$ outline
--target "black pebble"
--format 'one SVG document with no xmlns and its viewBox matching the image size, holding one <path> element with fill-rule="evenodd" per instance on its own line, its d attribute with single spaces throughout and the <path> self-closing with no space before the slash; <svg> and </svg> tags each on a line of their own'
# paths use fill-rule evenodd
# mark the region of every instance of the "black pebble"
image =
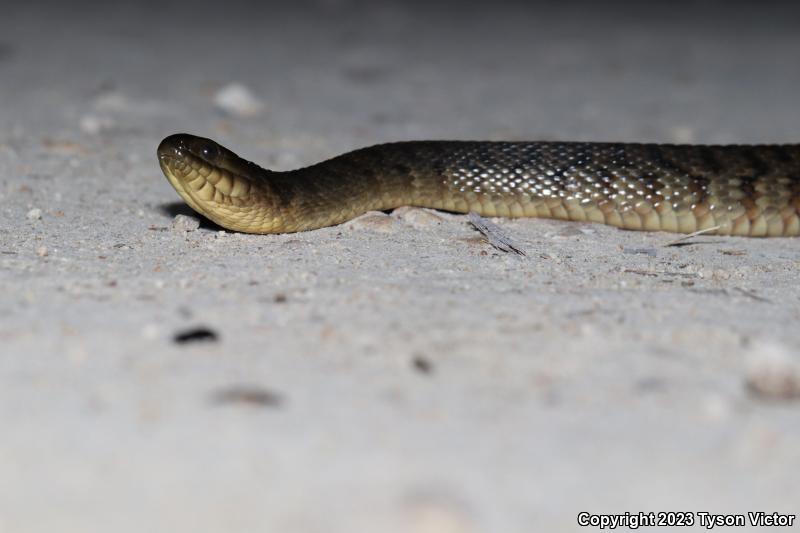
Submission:
<svg viewBox="0 0 800 533">
<path fill-rule="evenodd" d="M 412 365 L 415 370 L 420 373 L 424 374 L 428 374 L 432 373 L 433 369 L 433 365 L 429 360 L 421 356 L 417 356 L 412 359 Z"/>
<path fill-rule="evenodd" d="M 202 327 L 197 327 L 181 331 L 176 333 L 173 338 L 173 341 L 178 344 L 183 344 L 195 342 L 213 342 L 217 341 L 219 337 L 217 333 L 208 328 Z"/>
</svg>

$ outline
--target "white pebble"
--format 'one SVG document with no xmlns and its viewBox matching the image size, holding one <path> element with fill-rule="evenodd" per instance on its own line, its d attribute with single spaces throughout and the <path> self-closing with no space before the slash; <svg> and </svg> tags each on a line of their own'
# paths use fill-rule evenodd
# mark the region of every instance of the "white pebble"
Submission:
<svg viewBox="0 0 800 533">
<path fill-rule="evenodd" d="M 800 398 L 800 359 L 785 346 L 775 343 L 761 343 L 753 347 L 750 356 L 750 363 L 746 375 L 746 384 L 750 391 L 761 397 L 776 400 L 783 400 Z"/>
<path fill-rule="evenodd" d="M 129 100 L 125 95 L 117 91 L 111 91 L 100 95 L 96 98 L 94 104 L 96 109 L 106 111 L 111 111 L 116 112 L 129 110 L 131 107 Z"/>
<path fill-rule="evenodd" d="M 214 102 L 217 107 L 224 112 L 237 117 L 251 117 L 256 116 L 263 111 L 264 105 L 248 88 L 241 84 L 237 83 L 230 83 L 218 91 L 214 98 Z"/>
<path fill-rule="evenodd" d="M 158 325 L 153 323 L 148 323 L 143 326 L 141 332 L 142 337 L 147 340 L 154 340 L 159 337 L 160 333 L 160 329 Z"/>
<path fill-rule="evenodd" d="M 29 210 L 27 214 L 27 218 L 31 220 L 38 220 L 42 218 L 42 213 L 41 209 L 37 208 L 32 208 L 34 209 Z"/>
<path fill-rule="evenodd" d="M 88 114 L 80 118 L 80 127 L 83 132 L 91 135 L 95 135 L 113 128 L 115 124 L 114 120 L 108 117 L 101 116 L 90 114 Z"/>
<path fill-rule="evenodd" d="M 422 229 L 434 226 L 440 225 L 445 221 L 442 217 L 428 210 L 414 207 L 404 207 L 393 210 L 392 217 L 401 220 L 413 227 L 418 229 Z"/>
<path fill-rule="evenodd" d="M 176 231 L 193 231 L 199 228 L 200 222 L 197 218 L 181 214 L 177 214 L 174 218 L 172 222 L 172 229 Z"/>
<path fill-rule="evenodd" d="M 48 256 L 49 252 L 48 248 L 45 246 L 41 246 L 36 249 L 37 256 L 44 257 Z"/>
<path fill-rule="evenodd" d="M 690 127 L 686 126 L 677 126 L 672 129 L 672 138 L 673 142 L 678 143 L 692 143 L 695 139 L 695 134 L 694 130 Z"/>
<path fill-rule="evenodd" d="M 348 222 L 343 226 L 351 230 L 366 230 L 381 233 L 392 233 L 396 228 L 397 224 L 396 220 L 382 212 L 376 211 L 370 211 Z"/>
<path fill-rule="evenodd" d="M 730 418 L 732 410 L 730 403 L 726 398 L 720 395 L 709 395 L 702 401 L 701 406 L 703 411 L 707 418 L 717 421 L 721 421 Z"/>
</svg>

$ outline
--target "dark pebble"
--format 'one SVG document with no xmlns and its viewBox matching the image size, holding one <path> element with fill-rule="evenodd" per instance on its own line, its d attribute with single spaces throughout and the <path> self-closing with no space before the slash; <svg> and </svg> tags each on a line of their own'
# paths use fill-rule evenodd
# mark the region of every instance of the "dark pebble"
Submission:
<svg viewBox="0 0 800 533">
<path fill-rule="evenodd" d="M 178 344 L 183 344 L 195 342 L 213 342 L 217 341 L 219 337 L 217 333 L 210 329 L 203 327 L 199 327 L 177 332 L 173 338 L 174 342 Z"/>
<path fill-rule="evenodd" d="M 260 407 L 277 407 L 281 405 L 283 401 L 282 396 L 275 392 L 256 386 L 236 385 L 220 389 L 212 394 L 212 402 L 219 405 L 234 404 L 245 404 Z"/>
</svg>

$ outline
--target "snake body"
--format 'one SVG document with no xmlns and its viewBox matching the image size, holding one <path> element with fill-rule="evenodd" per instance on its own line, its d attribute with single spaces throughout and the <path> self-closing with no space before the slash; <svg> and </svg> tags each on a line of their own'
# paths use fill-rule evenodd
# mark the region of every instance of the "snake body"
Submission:
<svg viewBox="0 0 800 533">
<path fill-rule="evenodd" d="M 687 145 L 561 142 L 415 141 L 384 144 L 356 150 L 299 170 L 276 172 L 263 169 L 210 140 L 181 133 L 165 138 L 157 149 L 162 172 L 190 207 L 226 229 L 250 233 L 282 233 L 309 230 L 342 223 L 370 210 L 386 210 L 402 206 L 418 206 L 463 213 L 473 211 L 483 216 L 540 217 L 603 223 L 626 229 L 687 233 L 708 229 L 711 233 L 759 237 L 800 235 L 800 145 Z"/>
</svg>

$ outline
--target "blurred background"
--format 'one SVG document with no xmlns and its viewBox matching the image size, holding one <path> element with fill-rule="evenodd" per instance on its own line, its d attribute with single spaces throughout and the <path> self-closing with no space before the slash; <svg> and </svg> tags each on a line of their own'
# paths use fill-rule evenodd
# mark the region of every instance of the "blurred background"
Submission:
<svg viewBox="0 0 800 533">
<path fill-rule="evenodd" d="M 792 359 L 800 346 L 796 242 L 726 240 L 704 247 L 662 248 L 667 237 L 538 221 L 504 222 L 531 251 L 532 261 L 523 264 L 486 248 L 463 223 L 448 218 L 432 231 L 403 228 L 387 234 L 332 228 L 301 235 L 249 236 L 172 225 L 178 199 L 157 168 L 155 150 L 162 137 L 180 131 L 206 136 L 267 167 L 286 170 L 372 143 L 414 139 L 575 140 L 699 143 L 800 142 L 800 9 L 797 2 L 737 1 L 604 2 L 325 0 L 278 3 L 251 1 L 34 2 L 5 0 L 0 9 L 0 533 L 72 531 L 513 532 L 577 530 L 576 512 L 796 510 L 800 441 L 796 403 L 752 398 L 743 362 L 752 355 Z M 200 342 L 179 341 L 186 331 Z"/>
<path fill-rule="evenodd" d="M 795 138 L 800 110 L 794 105 L 800 73 L 796 6 L 790 2 L 489 2 L 320 0 L 282 3 L 206 0 L 194 2 L 68 3 L 6 2 L 0 40 L 0 66 L 4 89 L 0 127 L 8 135 L 45 132 L 51 136 L 82 133 L 136 137 L 145 132 L 191 131 L 257 145 L 302 136 L 322 138 L 332 152 L 356 144 L 411 138 L 586 139 L 697 142 L 786 142 Z M 214 102 L 214 95 L 231 84 L 244 85 L 263 106 L 238 115 L 234 126 Z"/>
</svg>

